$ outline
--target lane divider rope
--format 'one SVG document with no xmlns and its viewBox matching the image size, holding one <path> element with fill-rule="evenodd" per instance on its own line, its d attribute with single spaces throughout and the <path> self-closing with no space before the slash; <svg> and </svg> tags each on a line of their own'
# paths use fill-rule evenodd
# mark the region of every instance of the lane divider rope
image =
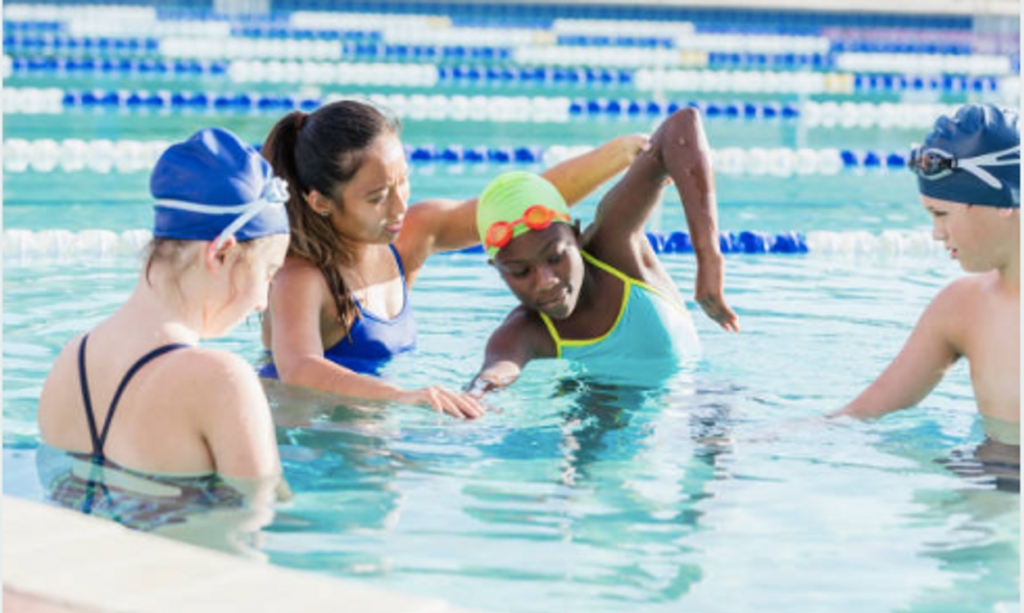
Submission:
<svg viewBox="0 0 1024 613">
<path fill-rule="evenodd" d="M 61 172 L 128 173 L 149 171 L 170 143 L 166 141 L 113 140 L 51 139 L 30 140 L 14 138 L 3 141 L 3 169 L 9 173 L 35 172 L 40 173 Z M 900 171 L 906 164 L 908 152 L 904 151 L 881 151 L 826 148 L 822 149 L 748 148 L 731 147 L 712 150 L 712 161 L 717 174 L 787 177 L 803 175 L 835 175 L 845 171 Z M 407 159 L 416 166 L 476 164 L 503 165 L 527 165 L 542 164 L 550 166 L 592 150 L 591 146 L 477 146 L 424 144 L 406 147 Z"/>
<path fill-rule="evenodd" d="M 843 256 L 866 255 L 887 257 L 933 255 L 943 252 L 941 245 L 932 239 L 928 231 L 886 231 L 876 235 L 866 231 L 834 232 L 825 231 L 772 233 L 749 231 L 720 233 L 719 239 L 722 252 L 728 254 L 794 255 L 836 255 Z M 20 229 L 8 229 L 3 231 L 3 256 L 5 263 L 29 264 L 44 260 L 73 258 L 80 262 L 105 261 L 139 256 L 152 237 L 148 230 L 137 229 L 120 232 L 105 230 L 52 230 L 32 231 Z M 693 253 L 692 243 L 686 232 L 647 232 L 649 242 L 658 254 L 676 254 Z M 456 253 L 482 253 L 482 248 L 478 246 Z"/>
<path fill-rule="evenodd" d="M 770 121 L 796 121 L 807 127 L 833 127 L 858 128 L 875 127 L 928 128 L 939 115 L 952 112 L 957 107 L 945 104 L 836 101 L 789 103 L 742 101 L 688 101 L 618 98 L 572 98 L 564 96 L 505 96 L 418 94 L 372 94 L 367 99 L 390 109 L 404 119 L 550 123 L 611 118 L 646 121 L 665 116 L 685 106 L 697 107 L 707 120 Z M 212 114 L 262 113 L 281 115 L 296 108 L 312 111 L 324 104 L 349 97 L 338 94 L 321 95 L 317 92 L 291 95 L 250 92 L 226 92 L 147 90 L 82 90 L 55 88 L 5 87 L 3 91 L 3 114 L 63 114 L 68 110 L 130 112 L 206 112 Z"/>
</svg>

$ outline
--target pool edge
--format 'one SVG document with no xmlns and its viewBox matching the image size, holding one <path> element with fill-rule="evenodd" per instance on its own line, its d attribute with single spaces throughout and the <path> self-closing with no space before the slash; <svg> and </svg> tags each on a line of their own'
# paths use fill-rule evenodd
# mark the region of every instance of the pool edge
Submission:
<svg viewBox="0 0 1024 613">
<path fill-rule="evenodd" d="M 109 521 L 4 494 L 2 513 L 2 560 L 4 593 L 17 596 L 26 611 L 153 612 L 188 611 L 192 613 L 236 610 L 249 612 L 293 610 L 314 613 L 346 609 L 369 613 L 469 613 L 441 599 L 404 595 L 350 581 L 275 566 L 132 530 Z"/>
</svg>

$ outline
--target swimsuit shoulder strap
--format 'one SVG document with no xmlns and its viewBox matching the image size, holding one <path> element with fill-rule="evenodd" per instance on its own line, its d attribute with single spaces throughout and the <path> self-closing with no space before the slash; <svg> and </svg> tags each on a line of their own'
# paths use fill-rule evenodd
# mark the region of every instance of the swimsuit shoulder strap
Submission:
<svg viewBox="0 0 1024 613">
<path fill-rule="evenodd" d="M 631 277 L 608 264 L 599 260 L 585 251 L 581 249 L 581 253 L 585 260 L 600 269 L 618 278 L 628 285 L 636 285 L 662 296 L 662 292 L 645 282 Z M 626 290 L 628 293 L 628 286 Z"/>
<path fill-rule="evenodd" d="M 394 256 L 403 281 L 403 287 L 408 290 L 404 268 L 403 262 L 401 257 L 397 249 L 392 243 L 388 245 L 392 252 Z"/>
<path fill-rule="evenodd" d="M 583 257 L 587 262 L 608 273 L 628 284 L 635 281 L 617 269 L 593 256 L 586 251 L 581 249 L 581 253 Z"/>
<path fill-rule="evenodd" d="M 556 358 L 562 358 L 562 340 L 551 320 L 545 313 L 537 312 L 556 345 Z"/>
<path fill-rule="evenodd" d="M 135 362 L 122 379 L 110 404 L 102 430 L 98 433 L 88 387 L 85 360 L 86 334 L 80 346 L 78 363 L 80 383 L 93 446 L 93 461 L 105 459 L 103 449 L 113 417 L 120 399 L 129 382 L 141 368 L 151 361 L 173 350 L 190 347 L 187 343 L 173 343 L 161 346 L 147 353 Z"/>
<path fill-rule="evenodd" d="M 88 332 L 83 337 L 79 347 L 78 358 L 78 368 L 80 387 L 86 414 L 93 450 L 94 457 L 101 454 L 101 448 L 95 422 L 94 414 L 91 403 L 91 399 L 87 377 L 85 360 Z"/>
<path fill-rule="evenodd" d="M 613 267 L 603 262 L 581 249 L 581 253 L 586 261 L 619 279 L 624 283 L 621 306 L 615 321 L 611 328 L 602 336 L 594 339 L 584 340 L 574 340 L 564 341 L 558 333 L 553 323 L 545 313 L 538 312 L 544 324 L 556 345 L 556 357 L 561 359 L 564 345 L 575 346 L 591 345 L 607 338 L 618 326 L 619 322 L 626 310 L 630 293 L 630 284 L 641 284 Z"/>
</svg>

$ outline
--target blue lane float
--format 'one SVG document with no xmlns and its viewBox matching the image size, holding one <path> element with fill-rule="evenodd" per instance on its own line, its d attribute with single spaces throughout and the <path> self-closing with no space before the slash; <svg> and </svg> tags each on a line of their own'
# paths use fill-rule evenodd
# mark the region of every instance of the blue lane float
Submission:
<svg viewBox="0 0 1024 613">
<path fill-rule="evenodd" d="M 457 121 L 548 122 L 588 121 L 608 119 L 645 122 L 666 116 L 684 107 L 696 108 L 709 121 L 752 122 L 801 122 L 809 127 L 870 126 L 912 125 L 924 128 L 930 126 L 929 116 L 951 111 L 954 107 L 939 105 L 893 105 L 866 103 L 847 109 L 849 103 L 825 102 L 788 103 L 741 101 L 730 102 L 601 98 L 592 99 L 533 96 L 491 98 L 487 97 L 404 95 L 377 96 L 376 102 L 414 120 L 449 118 Z M 152 92 L 116 90 L 88 90 L 53 88 L 9 87 L 5 92 L 5 114 L 36 113 L 61 113 L 72 107 L 95 110 L 102 106 L 117 106 L 119 111 L 143 110 L 136 97 L 152 97 Z M 154 104 L 159 107 L 175 109 L 187 106 L 197 109 L 205 108 L 213 113 L 256 110 L 268 111 L 297 108 L 312 111 L 328 101 L 338 99 L 336 95 L 295 97 L 286 95 L 242 90 L 235 93 L 158 89 L 156 95 L 164 102 Z M 193 65 L 175 65 L 174 70 L 194 70 Z M 227 102 L 228 97 L 240 98 L 244 103 L 235 105 Z M 97 100 L 109 100 L 114 104 L 102 104 Z M 855 117 L 855 122 L 846 122 L 845 117 Z M 848 166 L 858 165 L 848 159 Z"/>
<path fill-rule="evenodd" d="M 528 83 L 550 84 L 623 85 L 633 84 L 635 77 L 635 72 L 631 70 L 608 68 L 559 67 L 541 66 L 490 65 L 452 65 L 437 67 L 439 82 L 459 82 L 463 81 L 501 83 L 505 84 Z"/>
<path fill-rule="evenodd" d="M 105 74 L 133 75 L 222 76 L 229 74 L 232 62 L 224 60 L 172 59 L 153 57 L 123 57 L 131 47 L 146 54 L 158 45 L 153 39 L 135 39 L 120 42 L 116 47 L 68 46 L 69 56 L 50 55 L 60 48 L 11 45 L 5 37 L 5 50 L 16 53 L 11 57 L 11 72 L 16 75 L 40 75 L 55 79 L 65 74 L 101 72 Z M 486 64 L 446 64 L 436 66 L 439 82 L 454 85 L 479 84 L 483 83 L 513 86 L 604 86 L 629 88 L 636 82 L 636 70 L 601 67 L 526 66 L 490 63 Z M 895 93 L 917 91 L 930 91 L 950 95 L 977 93 L 994 93 L 1000 91 L 1000 78 L 991 76 L 877 74 L 854 73 L 854 90 L 858 93 Z M 489 59 L 507 61 L 509 53 L 502 52 L 491 59 L 483 51 L 469 55 L 442 47 L 404 48 L 408 50 L 399 55 L 372 52 L 342 53 L 338 58 L 365 59 L 423 59 L 444 60 Z M 608 100 L 603 105 L 573 106 L 573 114 L 652 114 L 655 102 L 631 99 L 624 106 L 620 100 Z M 752 112 L 752 107 L 732 108 L 726 105 L 710 107 L 710 115 L 732 117 L 762 115 L 769 119 L 778 113 L 792 112 L 794 105 L 766 109 L 763 113 Z M 711 68 L 722 70 L 738 68 L 776 70 L 775 64 L 737 65 L 711 62 Z"/>
<path fill-rule="evenodd" d="M 908 42 L 900 43 L 858 40 L 849 40 L 835 39 L 830 42 L 830 51 L 837 53 L 892 53 L 937 55 L 935 54 L 966 56 L 973 55 L 973 50 L 969 44 L 959 43 L 934 43 Z"/>
<path fill-rule="evenodd" d="M 836 69 L 836 55 L 829 53 L 777 53 L 773 54 L 763 53 L 712 52 L 708 56 L 708 67 L 712 69 L 727 70 L 778 70 L 787 71 L 812 69 L 816 71 L 824 71 Z"/>
<path fill-rule="evenodd" d="M 382 40 L 384 34 L 378 30 L 354 30 L 342 31 L 330 29 L 315 30 L 304 28 L 300 28 L 279 24 L 262 24 L 256 25 L 244 23 L 240 23 L 233 26 L 230 34 L 235 37 L 257 39 L 288 40 L 350 41 L 375 42 Z"/>
<path fill-rule="evenodd" d="M 845 258 L 853 256 L 886 257 L 919 256 L 939 256 L 945 252 L 927 231 L 895 231 L 874 235 L 866 231 L 836 232 L 821 231 L 769 233 L 753 231 L 724 232 L 719 235 L 721 249 L 725 255 L 795 257 L 838 255 Z M 64 229 L 34 231 L 21 229 L 5 229 L 2 238 L 4 263 L 34 263 L 49 259 L 72 259 L 77 263 L 93 260 L 106 260 L 136 256 L 152 237 L 151 231 L 139 229 L 117 233 L 109 230 L 83 230 L 75 232 Z M 647 233 L 649 242 L 660 255 L 692 254 L 692 242 L 685 232 Z M 448 254 L 470 253 L 477 262 L 483 262 L 483 249 L 479 246 Z"/>
<path fill-rule="evenodd" d="M 868 150 L 752 149 L 727 148 L 713 151 L 718 173 L 724 175 L 747 175 L 777 178 L 794 176 L 796 164 L 802 164 L 801 173 L 811 175 L 834 175 L 844 171 L 856 173 L 888 173 L 900 171 L 906 166 L 908 153 L 899 151 L 885 152 Z M 409 161 L 415 166 L 478 164 L 525 166 L 556 163 L 591 150 L 589 146 L 572 146 L 554 145 L 547 147 L 523 144 L 515 145 L 482 145 L 468 146 L 460 144 L 439 145 L 425 143 L 415 146 L 405 146 L 405 153 Z M 244 94 L 208 96 L 199 92 L 194 95 L 138 92 L 125 95 L 114 92 L 88 92 L 80 93 L 79 103 L 97 108 L 132 106 L 137 108 L 160 109 L 170 105 L 176 108 L 192 110 L 211 107 L 248 111 L 253 109 L 278 113 L 313 101 L 285 98 L 262 99 Z M 26 172 L 30 167 L 33 171 L 48 172 L 82 156 L 82 151 L 94 146 L 99 148 L 94 154 L 102 156 L 112 142 L 102 139 L 94 141 L 41 139 L 37 140 L 9 139 L 4 141 L 5 169 L 9 172 Z M 152 141 L 120 140 L 116 144 L 130 147 L 147 147 Z"/>
<path fill-rule="evenodd" d="M 510 47 L 451 45 L 386 44 L 382 42 L 356 43 L 346 42 L 342 44 L 341 58 L 415 60 L 419 59 L 432 61 L 445 60 L 461 61 L 470 60 L 497 61 L 507 61 L 512 59 L 514 50 Z"/>
<path fill-rule="evenodd" d="M 561 46 L 611 47 L 645 48 L 650 49 L 660 48 L 665 49 L 671 49 L 677 46 L 674 38 L 664 37 L 642 36 L 612 36 L 590 35 L 563 35 L 557 36 L 556 43 Z"/>
<path fill-rule="evenodd" d="M 685 21 L 695 23 L 698 32 L 725 32 L 741 34 L 818 35 L 826 27 L 857 28 L 936 28 L 949 31 L 971 31 L 972 18 L 967 16 L 900 14 L 873 12 L 834 12 L 810 13 L 790 10 L 738 9 L 707 7 L 548 5 L 529 4 L 515 5 L 453 2 L 411 3 L 382 3 L 359 0 L 346 4 L 349 11 L 360 13 L 381 13 L 395 15 L 418 15 L 427 10 L 432 14 L 448 16 L 454 24 L 471 24 L 488 23 L 498 20 L 530 24 L 536 28 L 550 29 L 554 19 L 589 19 L 673 22 Z M 207 2 L 204 8 L 156 6 L 158 20 L 187 20 L 279 25 L 289 26 L 292 11 L 337 10 L 337 0 L 276 0 L 272 12 L 255 15 L 226 15 L 212 10 Z"/>
<path fill-rule="evenodd" d="M 512 59 L 513 49 L 507 46 L 490 46 L 389 44 L 382 41 L 378 32 L 334 32 L 326 31 L 313 36 L 294 38 L 303 41 L 338 42 L 337 59 L 420 60 L 434 61 L 443 60 L 463 61 L 468 60 L 493 61 L 508 61 Z M 26 34 L 19 32 L 4 32 L 4 48 L 7 53 L 43 52 L 48 53 L 75 53 L 90 52 L 104 54 L 158 54 L 161 50 L 161 41 L 157 38 L 141 38 L 53 35 Z M 235 37 L 250 40 L 257 37 L 241 35 Z"/>
<path fill-rule="evenodd" d="M 723 254 L 807 254 L 809 250 L 804 233 L 794 231 L 778 233 L 769 233 L 753 231 L 742 231 L 740 232 L 723 232 L 719 234 L 720 248 Z M 680 231 L 672 232 L 646 232 L 647 240 L 657 254 L 682 254 L 693 253 L 693 246 L 688 233 Z M 456 253 L 479 254 L 484 253 L 483 247 L 478 245 Z"/>
<path fill-rule="evenodd" d="M 572 99 L 569 104 L 569 114 L 576 117 L 589 116 L 605 116 L 614 117 L 647 115 L 648 116 L 667 116 L 684 107 L 697 108 L 706 119 L 719 119 L 774 120 L 778 119 L 791 120 L 798 119 L 801 115 L 799 106 L 790 103 L 782 104 L 771 102 L 750 102 L 682 101 L 670 101 L 611 99 Z"/>
<path fill-rule="evenodd" d="M 511 61 L 515 55 L 511 46 L 471 45 L 422 45 L 384 42 L 379 31 L 292 30 L 283 28 L 261 28 L 241 27 L 232 29 L 232 37 L 251 40 L 282 40 L 335 42 L 339 44 L 337 59 L 417 61 Z M 28 30 L 4 30 L 4 49 L 9 53 L 74 53 L 89 52 L 120 55 L 141 53 L 158 54 L 161 48 L 160 39 L 86 36 L 70 36 L 61 32 L 45 33 Z M 769 53 L 711 51 L 707 56 L 707 68 L 718 70 L 829 71 L 837 69 L 838 50 L 822 53 Z M 932 89 L 946 91 L 953 86 L 946 80 L 910 76 L 896 81 L 879 79 L 882 75 L 857 75 L 861 80 L 859 91 L 898 91 Z M 638 37 L 605 37 L 561 36 L 559 46 L 574 40 L 608 41 L 606 45 L 588 43 L 579 46 L 620 46 L 624 48 L 664 48 L 664 40 Z M 957 50 L 942 55 L 965 57 L 972 55 Z M 501 73 L 488 80 L 508 80 L 507 73 Z M 474 69 L 484 79 L 481 66 Z M 1015 66 L 1019 66 L 1019 55 L 1014 55 Z M 571 72 L 564 80 L 573 82 Z M 602 82 L 591 77 L 587 83 Z M 547 79 L 558 83 L 558 77 Z"/>
<path fill-rule="evenodd" d="M 724 232 L 719 235 L 720 250 L 725 254 L 769 254 L 797 254 L 809 252 L 804 234 L 796 232 L 770 233 L 750 231 Z M 648 240 L 655 252 L 661 254 L 684 253 L 693 253 L 693 245 L 687 232 L 676 231 L 667 233 L 659 232 L 647 232 Z"/>
<path fill-rule="evenodd" d="M 3 20 L 3 30 L 4 34 L 12 33 L 35 34 L 48 34 L 52 35 L 65 33 L 67 30 L 67 23 L 60 21 L 45 21 L 41 20 L 21 21 Z"/>
<path fill-rule="evenodd" d="M 146 75 L 201 76 L 217 76 L 226 74 L 230 64 L 224 61 L 196 60 L 179 59 L 174 60 L 58 57 L 30 58 L 16 57 L 12 58 L 11 69 L 14 74 L 35 73 L 47 73 L 54 76 L 64 73 L 90 73 Z"/>
<path fill-rule="evenodd" d="M 824 28 L 907 28 L 916 30 L 926 28 L 971 34 L 974 19 L 968 16 L 901 14 L 874 12 L 832 12 L 812 13 L 788 10 L 766 11 L 762 9 L 724 9 L 713 7 L 542 5 L 532 4 L 516 5 L 450 2 L 416 3 L 385 3 L 357 1 L 347 3 L 347 10 L 359 13 L 380 13 L 398 15 L 422 14 L 426 9 L 432 14 L 448 16 L 454 25 L 476 25 L 492 23 L 497 20 L 528 24 L 534 28 L 550 30 L 555 19 L 636 20 L 666 22 L 692 22 L 699 32 L 743 34 L 800 35 L 821 35 Z M 337 0 L 276 0 L 272 12 L 255 15 L 227 15 L 208 8 L 156 6 L 158 20 L 181 20 L 210 21 L 290 27 L 291 11 L 337 10 Z"/>
<path fill-rule="evenodd" d="M 152 54 L 159 51 L 160 44 L 158 39 L 154 38 L 67 36 L 62 34 L 41 36 L 4 33 L 4 49 L 6 53 L 35 51 L 76 53 L 91 52 L 106 54 L 132 54 L 145 53 Z"/>
</svg>

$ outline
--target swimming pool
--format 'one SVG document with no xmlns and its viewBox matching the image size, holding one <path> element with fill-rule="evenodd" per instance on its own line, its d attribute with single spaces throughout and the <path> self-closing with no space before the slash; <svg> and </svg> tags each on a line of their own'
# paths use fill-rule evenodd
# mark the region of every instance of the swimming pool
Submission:
<svg viewBox="0 0 1024 613">
<path fill-rule="evenodd" d="M 938 250 L 876 248 L 820 248 L 805 254 L 736 254 L 727 257 L 727 297 L 741 318 L 742 335 L 726 335 L 691 308 L 704 345 L 704 360 L 657 387 L 583 376 L 556 361 L 532 364 L 518 385 L 493 397 L 498 411 L 474 423 L 454 422 L 419 409 L 393 409 L 383 414 L 272 388 L 285 472 L 296 497 L 275 508 L 272 521 L 244 538 L 247 551 L 278 564 L 448 599 L 459 606 L 516 612 L 672 610 L 1019 611 L 1019 495 L 1010 492 L 1019 476 L 982 468 L 976 455 L 1003 452 L 985 433 L 1001 436 L 1002 426 L 979 421 L 966 368 L 961 364 L 920 407 L 871 424 L 822 424 L 810 419 L 847 402 L 895 355 L 924 306 L 960 269 Z M 35 407 L 48 367 L 65 340 L 108 314 L 135 284 L 135 260 L 86 250 L 56 258 L 42 250 L 10 255 L 4 247 L 4 488 L 9 494 L 43 501 Z M 930 231 L 910 177 L 882 166 L 806 175 L 744 172 L 718 175 L 720 225 L 723 230 L 830 232 L 839 238 L 894 229 L 919 239 Z M 486 336 L 512 305 L 512 298 L 478 253 L 438 256 L 424 270 L 412 295 L 420 327 L 419 350 L 388 365 L 385 375 L 413 385 L 435 383 L 459 387 L 476 374 Z M 4 230 L 133 230 L 150 224 L 146 171 L 96 173 L 5 171 Z M 258 143 L 281 111 L 143 110 L 74 107 L 55 115 L 7 114 L 5 139 L 170 140 L 217 122 Z M 403 139 L 410 146 L 511 148 L 592 145 L 624 132 L 650 129 L 656 118 L 622 114 L 545 123 L 408 119 Z M 732 118 L 724 115 L 705 121 L 712 147 L 901 151 L 924 131 L 919 128 L 809 126 L 801 119 Z M 510 163 L 430 160 L 414 163 L 413 198 L 471 195 Z M 257 363 L 261 356 L 256 318 L 217 343 Z M 665 232 L 686 229 L 677 197 L 670 194 L 651 228 Z M 684 292 L 693 285 L 694 265 L 689 255 L 663 254 L 665 265 Z M 62 74 L 22 74 L 6 86 L 71 88 Z M 110 75 L 94 85 L 102 90 L 140 87 Z M 765 94 L 749 99 L 798 104 L 800 98 Z M 637 98 L 640 93 L 627 84 L 605 98 Z M 741 94 L 708 93 L 697 100 L 737 100 Z M 576 209 L 584 219 L 593 214 L 596 196 Z M 232 89 L 216 78 L 202 87 Z M 282 83 L 264 91 L 288 92 Z"/>
</svg>

